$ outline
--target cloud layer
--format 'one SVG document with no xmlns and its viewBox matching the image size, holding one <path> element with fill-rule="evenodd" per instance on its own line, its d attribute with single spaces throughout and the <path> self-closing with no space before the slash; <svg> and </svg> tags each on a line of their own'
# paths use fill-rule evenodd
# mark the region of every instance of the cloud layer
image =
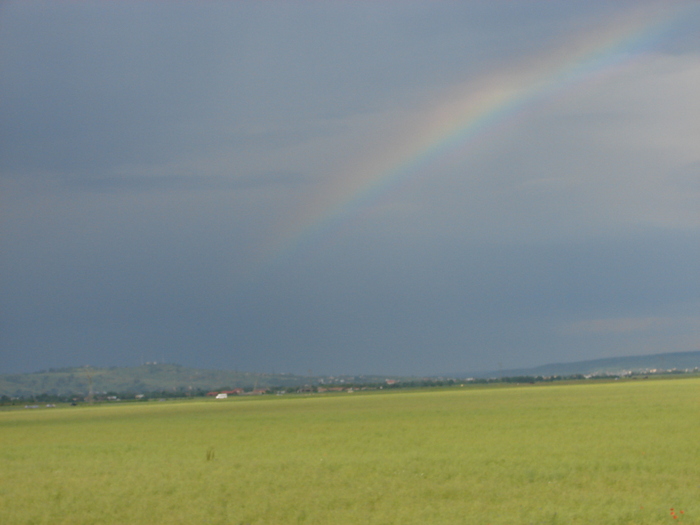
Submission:
<svg viewBox="0 0 700 525">
<path fill-rule="evenodd" d="M 700 343 L 700 114 L 700 44 L 695 31 L 700 12 L 693 3 L 624 2 L 350 3 L 60 3 L 7 2 L 0 7 L 0 351 L 3 373 L 73 365 L 127 365 L 162 359 L 189 365 L 280 372 L 434 374 L 668 351 L 697 350 Z M 400 166 L 469 101 L 475 109 L 521 79 L 535 78 L 543 63 L 576 61 L 583 42 L 594 42 L 611 27 L 641 24 L 657 34 L 611 66 L 542 96 L 470 137 L 407 167 Z M 348 199 L 394 168 L 397 182 L 364 198 Z"/>
</svg>

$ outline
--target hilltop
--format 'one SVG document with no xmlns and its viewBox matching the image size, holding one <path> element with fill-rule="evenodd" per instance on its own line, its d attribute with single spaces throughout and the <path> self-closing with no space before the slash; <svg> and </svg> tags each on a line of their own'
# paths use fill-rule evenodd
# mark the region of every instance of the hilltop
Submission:
<svg viewBox="0 0 700 525">
<path fill-rule="evenodd" d="M 42 394 L 58 395 L 87 394 L 91 386 L 94 393 L 116 392 L 120 393 L 173 392 L 197 392 L 220 389 L 243 388 L 293 387 L 309 384 L 340 384 L 353 382 L 362 383 L 384 382 L 387 376 L 304 376 L 289 374 L 271 374 L 218 370 L 197 369 L 174 364 L 152 363 L 135 367 L 111 367 L 107 368 L 79 367 L 52 369 L 32 373 L 0 375 L 0 395 L 21 397 Z"/>
<path fill-rule="evenodd" d="M 554 363 L 531 368 L 507 369 L 496 371 L 445 375 L 439 378 L 386 376 L 380 375 L 305 376 L 290 374 L 272 374 L 219 370 L 196 369 L 175 364 L 151 363 L 136 367 L 116 367 L 104 368 L 80 367 L 53 369 L 33 373 L 0 375 L 0 396 L 24 397 L 42 394 L 57 395 L 86 395 L 91 389 L 95 394 L 116 393 L 142 393 L 163 392 L 200 394 L 204 391 L 240 388 L 248 389 L 278 387 L 282 388 L 299 387 L 305 385 L 349 385 L 390 383 L 417 384 L 423 381 L 434 382 L 440 380 L 476 378 L 561 377 L 580 375 L 595 376 L 659 373 L 676 371 L 687 372 L 700 368 L 700 351 L 609 358 L 567 363 Z"/>
</svg>

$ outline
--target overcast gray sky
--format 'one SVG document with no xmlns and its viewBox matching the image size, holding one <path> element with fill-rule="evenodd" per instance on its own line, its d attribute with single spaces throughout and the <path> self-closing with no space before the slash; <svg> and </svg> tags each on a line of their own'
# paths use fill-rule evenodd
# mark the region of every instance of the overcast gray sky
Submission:
<svg viewBox="0 0 700 525">
<path fill-rule="evenodd" d="M 0 372 L 23 372 L 63 366 L 130 366 L 154 360 L 208 368 L 323 374 L 444 374 L 627 355 L 700 350 L 700 9 L 697 2 L 593 1 L 104 2 L 39 2 L 23 0 L 0 3 Z"/>
</svg>

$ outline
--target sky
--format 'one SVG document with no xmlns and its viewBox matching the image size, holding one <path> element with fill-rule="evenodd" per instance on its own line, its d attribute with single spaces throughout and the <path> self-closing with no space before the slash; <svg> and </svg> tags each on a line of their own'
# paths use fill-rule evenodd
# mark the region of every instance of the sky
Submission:
<svg viewBox="0 0 700 525">
<path fill-rule="evenodd" d="M 74 366 L 137 366 L 146 361 L 265 373 L 446 375 L 593 359 L 700 349 L 700 48 L 700 3 L 683 1 L 396 1 L 22 1 L 0 3 L 0 374 Z"/>
</svg>

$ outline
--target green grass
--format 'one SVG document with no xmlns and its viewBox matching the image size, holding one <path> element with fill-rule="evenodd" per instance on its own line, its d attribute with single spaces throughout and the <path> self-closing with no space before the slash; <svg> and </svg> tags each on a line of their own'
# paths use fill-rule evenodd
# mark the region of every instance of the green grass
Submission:
<svg viewBox="0 0 700 525">
<path fill-rule="evenodd" d="M 595 384 L 553 385 L 301 397 L 297 396 L 137 404 L 0 412 L 0 524 L 297 524 L 557 524 L 570 523 L 619 524 L 700 523 L 700 382 L 699 378 Z M 685 511 L 681 519 L 672 519 L 669 508 Z"/>
</svg>

